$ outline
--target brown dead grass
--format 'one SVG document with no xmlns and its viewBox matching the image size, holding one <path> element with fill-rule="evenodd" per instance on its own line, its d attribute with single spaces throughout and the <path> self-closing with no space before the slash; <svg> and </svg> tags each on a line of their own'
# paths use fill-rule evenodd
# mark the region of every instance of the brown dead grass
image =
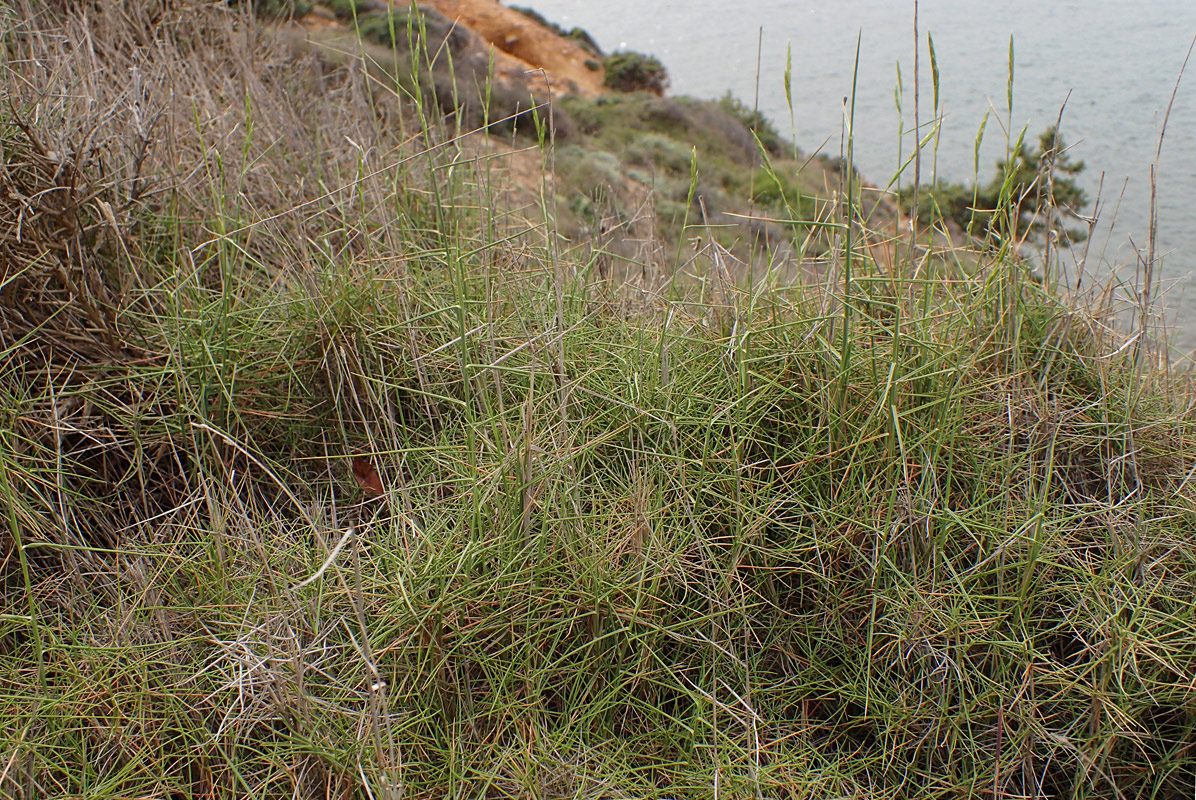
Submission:
<svg viewBox="0 0 1196 800">
<path fill-rule="evenodd" d="M 236 303 L 227 266 L 230 247 L 258 270 L 245 285 L 268 286 L 288 275 L 299 278 L 314 264 L 363 248 L 366 226 L 387 219 L 381 198 L 393 196 L 395 185 L 418 184 L 417 167 L 400 165 L 362 180 L 359 168 L 366 152 L 386 163 L 402 162 L 406 125 L 394 93 L 383 89 L 356 64 L 331 62 L 314 53 L 298 54 L 243 14 L 198 4 L 110 3 L 54 5 L 21 1 L 14 7 L 19 23 L 4 36 L 9 53 L 1 80 L 7 100 L 0 117 L 4 154 L 0 175 L 0 348 L 4 382 L 20 401 L 13 432 L 22 461 L 13 490 L 31 502 L 15 510 L 26 546 L 48 545 L 30 552 L 69 563 L 69 572 L 118 575 L 103 550 L 138 537 L 142 522 L 194 502 L 198 488 L 188 475 L 196 444 L 179 413 L 180 387 L 172 383 L 185 357 L 155 335 L 161 321 L 186 304 Z"/>
</svg>

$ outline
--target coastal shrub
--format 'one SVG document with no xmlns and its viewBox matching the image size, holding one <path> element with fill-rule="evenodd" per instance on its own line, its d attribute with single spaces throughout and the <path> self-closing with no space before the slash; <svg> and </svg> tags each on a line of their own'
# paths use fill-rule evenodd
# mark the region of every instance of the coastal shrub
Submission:
<svg viewBox="0 0 1196 800">
<path fill-rule="evenodd" d="M 974 210 L 978 207 L 993 208 L 991 204 L 986 205 L 981 194 L 975 187 L 962 183 L 943 182 L 931 187 L 925 186 L 919 190 L 917 213 L 918 220 L 921 224 L 929 226 L 938 224 L 942 221 L 947 221 L 965 231 L 973 230 L 974 221 L 991 216 L 991 211 Z M 900 196 L 902 204 L 908 213 L 913 213 L 913 190 L 909 189 L 903 191 Z M 977 230 L 984 230 L 981 225 Z"/>
<path fill-rule="evenodd" d="M 755 139 L 748 127 L 742 120 L 724 110 L 718 102 L 706 100 L 699 101 L 688 98 L 682 98 L 677 101 L 683 107 L 689 126 L 711 142 L 718 142 L 718 151 L 737 165 L 752 167 L 760 162 L 760 151 Z"/>
<path fill-rule="evenodd" d="M 609 135 L 623 139 L 624 143 L 636 133 L 643 131 L 650 131 L 671 135 L 686 133 L 693 128 L 694 116 L 686 102 L 642 94 L 613 94 L 590 99 L 573 96 L 567 97 L 557 107 L 564 108 L 573 116 L 581 131 L 589 135 Z"/>
<path fill-rule="evenodd" d="M 472 88 L 482 85 L 488 68 L 488 56 L 480 45 L 480 38 L 469 29 L 456 23 L 433 9 L 413 6 L 388 8 L 377 4 L 377 0 L 336 0 L 333 9 L 337 16 L 351 26 L 363 40 L 392 50 L 409 61 L 412 46 L 419 52 L 420 68 L 470 76 L 461 87 L 473 84 Z M 382 68 L 389 75 L 392 71 L 392 65 Z M 449 58 L 446 50 L 452 53 L 452 65 Z"/>
<path fill-rule="evenodd" d="M 998 161 L 994 175 L 986 185 L 974 186 L 958 183 L 941 183 L 931 187 L 920 187 L 918 197 L 918 220 L 926 226 L 948 221 L 972 235 L 998 244 L 1025 232 L 1038 240 L 1053 226 L 1060 234 L 1058 242 L 1065 245 L 1083 240 L 1087 234 L 1082 230 L 1062 227 L 1063 219 L 1076 219 L 1088 203 L 1087 194 L 1075 179 L 1085 168 L 1084 161 L 1072 161 L 1065 142 L 1054 125 L 1039 135 L 1037 148 L 1021 139 L 1014 145 L 1010 158 Z M 902 204 L 912 213 L 914 194 L 913 189 L 906 189 L 901 196 Z"/>
<path fill-rule="evenodd" d="M 655 131 L 667 134 L 682 134 L 692 130 L 693 126 L 692 116 L 684 104 L 665 97 L 653 97 L 645 99 L 639 116 L 647 126 Z"/>
<path fill-rule="evenodd" d="M 340 20 L 351 20 L 368 13 L 383 12 L 387 9 L 380 0 L 325 0 L 325 4 Z"/>
<path fill-rule="evenodd" d="M 622 168 L 619 159 L 609 152 L 589 150 L 573 145 L 558 151 L 558 169 L 570 177 L 577 184 L 587 186 L 611 186 L 620 184 L 622 179 Z"/>
<path fill-rule="evenodd" d="M 588 136 L 598 133 L 602 124 L 602 114 L 597 105 L 597 101 L 573 96 L 565 96 L 557 108 L 566 108 L 577 125 L 580 132 Z"/>
<path fill-rule="evenodd" d="M 648 133 L 638 138 L 628 149 L 626 155 L 627 163 L 638 165 L 652 165 L 671 172 L 689 173 L 691 158 L 691 149 L 675 139 L 656 133 Z"/>
<path fill-rule="evenodd" d="M 647 91 L 658 96 L 662 96 L 670 83 L 667 70 L 661 62 L 653 56 L 631 51 L 621 51 L 606 58 L 604 84 L 608 87 L 623 92 Z"/>
<path fill-rule="evenodd" d="M 407 29 L 410 24 L 410 19 L 405 15 L 396 14 L 392 16 L 383 14 L 372 14 L 360 17 L 357 22 L 357 30 L 362 38 L 371 42 L 400 51 L 407 51 L 409 43 Z"/>
<path fill-rule="evenodd" d="M 807 192 L 802 191 L 797 176 L 761 167 L 755 170 L 752 186 L 752 202 L 765 209 L 781 214 L 791 214 L 796 220 L 807 221 L 814 221 L 821 218 L 825 204 Z"/>
<path fill-rule="evenodd" d="M 749 108 L 745 103 L 728 90 L 718 101 L 719 109 L 741 122 L 749 131 L 753 132 L 767 151 L 774 155 L 780 153 L 781 143 L 781 138 L 774 125 L 763 113 L 756 109 Z"/>
<path fill-rule="evenodd" d="M 457 57 L 470 52 L 471 38 L 475 36 L 467 29 L 431 9 L 411 9 L 403 11 L 390 11 L 379 13 L 367 13 L 357 18 L 357 29 L 362 38 L 400 52 L 408 52 L 413 42 L 424 60 L 448 61 L 436 56 L 446 47 Z"/>
</svg>

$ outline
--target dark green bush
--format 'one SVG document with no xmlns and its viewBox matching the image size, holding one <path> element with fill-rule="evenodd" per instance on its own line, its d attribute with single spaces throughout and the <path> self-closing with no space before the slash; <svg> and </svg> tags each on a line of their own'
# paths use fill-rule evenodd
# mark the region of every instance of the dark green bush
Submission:
<svg viewBox="0 0 1196 800">
<path fill-rule="evenodd" d="M 383 11 L 385 7 L 377 0 L 324 0 L 325 5 L 341 20 L 351 20 L 369 12 Z"/>
<path fill-rule="evenodd" d="M 362 38 L 384 46 L 402 50 L 408 49 L 409 42 L 407 29 L 412 21 L 404 14 L 395 14 L 392 21 L 389 15 L 381 14 L 370 14 L 357 19 L 358 32 Z"/>
<path fill-rule="evenodd" d="M 302 18 L 312 11 L 312 3 L 305 0 L 251 0 L 249 4 L 256 15 L 269 18 Z M 242 6 L 248 4 L 239 0 L 230 0 L 230 6 Z"/>
<path fill-rule="evenodd" d="M 667 69 L 656 57 L 631 51 L 623 51 L 607 57 L 605 64 L 605 85 L 618 91 L 626 92 L 647 91 L 659 96 L 663 95 L 669 84 Z"/>
<path fill-rule="evenodd" d="M 1088 202 L 1086 193 L 1074 178 L 1085 169 L 1084 163 L 1071 161 L 1062 138 L 1052 125 L 1038 137 L 1038 148 L 1021 141 L 1016 145 L 1010 159 L 999 161 L 993 178 L 986 185 L 971 187 L 957 183 L 944 183 L 918 189 L 918 222 L 930 226 L 944 220 L 951 221 L 970 234 L 1000 242 L 1025 232 L 1038 236 L 1046 233 L 1048 216 L 1057 214 L 1075 219 Z M 1083 240 L 1087 234 L 1083 230 L 1068 229 L 1061 231 L 1060 242 L 1066 244 Z M 901 200 L 906 209 L 912 212 L 914 205 L 913 189 L 902 191 Z"/>
<path fill-rule="evenodd" d="M 777 171 L 764 167 L 760 167 L 755 170 L 753 179 L 751 199 L 753 203 L 778 215 L 791 215 L 795 221 L 812 221 L 822 218 L 825 202 L 802 191 L 796 175 Z"/>
</svg>

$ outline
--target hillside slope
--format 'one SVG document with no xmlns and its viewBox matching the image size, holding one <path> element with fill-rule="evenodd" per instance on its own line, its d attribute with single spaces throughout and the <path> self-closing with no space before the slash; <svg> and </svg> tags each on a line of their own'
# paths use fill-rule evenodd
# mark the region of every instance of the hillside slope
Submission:
<svg viewBox="0 0 1196 800">
<path fill-rule="evenodd" d="M 241 9 L 206 2 L 16 3 L 0 54 L 0 288 L 0 732 L 0 796 L 18 798 L 619 798 L 1187 798 L 1196 779 L 1196 429 L 1190 384 L 1153 367 L 1147 337 L 1118 338 L 1103 307 L 1077 303 L 997 251 L 971 272 L 936 251 L 910 269 L 871 257 L 866 194 L 819 201 L 746 131 L 738 107 L 646 95 L 556 98 L 574 130 L 528 136 L 505 127 L 472 133 L 429 49 L 472 69 L 468 35 L 439 17 L 400 24 L 389 44 L 299 45 Z M 735 205 L 784 210 L 758 238 L 743 242 Z M 752 282 L 734 274 L 734 247 L 766 266 Z M 786 266 L 814 264 L 819 281 L 773 280 Z M 622 175 L 644 190 L 628 199 Z"/>
</svg>

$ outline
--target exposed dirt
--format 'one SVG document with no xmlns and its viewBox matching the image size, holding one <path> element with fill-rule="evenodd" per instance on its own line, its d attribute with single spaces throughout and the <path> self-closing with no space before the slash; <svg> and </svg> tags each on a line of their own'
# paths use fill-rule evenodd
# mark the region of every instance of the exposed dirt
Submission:
<svg viewBox="0 0 1196 800">
<path fill-rule="evenodd" d="M 510 77 L 530 71 L 545 70 L 554 94 L 567 93 L 593 97 L 610 91 L 603 86 L 603 71 L 585 66 L 587 62 L 597 63 L 585 49 L 517 11 L 504 6 L 496 0 L 425 0 L 422 4 L 469 28 L 495 47 L 495 71 Z M 523 77 L 523 81 L 533 85 L 539 82 Z"/>
</svg>

